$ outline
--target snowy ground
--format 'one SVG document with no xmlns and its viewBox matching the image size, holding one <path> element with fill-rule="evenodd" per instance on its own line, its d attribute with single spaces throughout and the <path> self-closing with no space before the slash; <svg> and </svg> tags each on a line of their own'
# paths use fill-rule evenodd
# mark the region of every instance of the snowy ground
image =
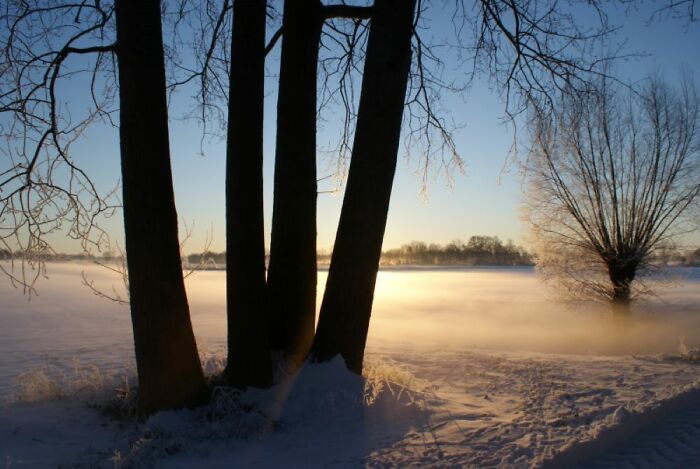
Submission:
<svg viewBox="0 0 700 469">
<path fill-rule="evenodd" d="M 79 285 L 79 272 L 84 269 L 98 284 L 109 287 L 114 281 L 107 273 L 84 265 L 50 265 L 50 280 L 39 284 L 40 296 L 28 302 L 4 283 L 0 316 L 0 467 L 300 467 L 317 466 L 526 467 L 533 466 L 570 467 L 578 462 L 589 467 L 616 467 L 651 450 L 657 463 L 695 460 L 694 443 L 681 444 L 685 433 L 700 429 L 692 422 L 672 423 L 700 397 L 700 367 L 691 346 L 700 344 L 700 292 L 697 271 L 664 291 L 662 297 L 629 320 L 614 319 L 604 310 L 570 308 L 550 302 L 529 269 L 492 269 L 393 271 L 380 273 L 363 379 L 347 373 L 341 362 L 308 366 L 270 390 L 239 393 L 220 390 L 212 406 L 199 410 L 160 413 L 142 423 L 129 416 L 128 398 L 134 382 L 128 309 L 97 299 Z M 194 326 L 208 371 L 221 367 L 224 284 L 223 272 L 201 272 L 187 282 Z M 661 440 L 664 450 L 655 450 L 645 443 L 630 446 L 621 456 L 613 451 L 639 430 L 641 441 Z M 652 429 L 672 425 L 656 439 Z M 679 353 L 680 336 L 689 347 Z M 669 434 L 677 446 L 662 443 Z M 659 451 L 672 454 L 659 460 Z"/>
</svg>

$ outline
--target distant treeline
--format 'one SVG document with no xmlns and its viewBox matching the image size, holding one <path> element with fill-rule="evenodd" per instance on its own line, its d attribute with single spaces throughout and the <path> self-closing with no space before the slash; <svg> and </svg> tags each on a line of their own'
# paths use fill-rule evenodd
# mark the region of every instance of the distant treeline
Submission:
<svg viewBox="0 0 700 469">
<path fill-rule="evenodd" d="M 505 243 L 495 236 L 473 236 L 466 243 L 458 239 L 445 245 L 415 242 L 382 252 L 380 265 L 510 265 L 516 266 L 530 265 L 534 263 L 532 255 L 524 248 L 515 244 L 509 240 Z M 652 262 L 661 265 L 700 267 L 700 248 L 673 248 L 667 247 L 659 250 L 652 257 Z M 226 252 L 207 252 L 190 254 L 182 260 L 191 267 L 200 266 L 204 268 L 223 268 L 226 263 Z M 106 251 L 97 256 L 85 254 L 67 254 L 57 253 L 44 256 L 44 260 L 57 262 L 68 261 L 108 261 L 117 260 L 122 257 Z M 319 252 L 317 258 L 320 265 L 330 264 L 331 253 Z M 14 254 L 6 249 L 0 249 L 0 260 L 10 260 Z"/>
<path fill-rule="evenodd" d="M 47 253 L 34 259 L 37 260 L 57 262 L 72 261 L 90 261 L 98 259 L 102 261 L 107 261 L 115 259 L 119 259 L 119 257 L 109 253 L 104 253 L 97 256 L 83 253 L 77 254 L 53 253 Z M 7 249 L 0 249 L 0 260 L 9 260 L 13 258 L 19 259 L 22 256 L 18 253 L 16 254 Z"/>
<path fill-rule="evenodd" d="M 414 242 L 404 245 L 397 249 L 386 250 L 382 254 L 381 263 L 385 265 L 512 265 L 529 265 L 533 264 L 531 254 L 524 248 L 515 244 L 510 240 L 504 243 L 497 236 L 472 236 L 466 243 L 461 240 L 455 240 L 445 245 L 433 244 L 427 244 L 423 242 Z"/>
<path fill-rule="evenodd" d="M 700 248 L 661 248 L 655 252 L 651 259 L 652 263 L 663 265 L 672 265 L 694 267 L 700 267 Z"/>
<path fill-rule="evenodd" d="M 521 247 L 516 245 L 511 241 L 504 243 L 496 236 L 472 236 L 467 243 L 460 240 L 456 240 L 446 245 L 432 244 L 427 244 L 423 242 L 414 242 L 404 245 L 397 249 L 393 249 L 382 252 L 380 265 L 532 265 L 532 255 Z M 188 255 L 187 262 L 191 265 L 220 266 L 225 264 L 226 252 L 208 252 Z M 331 259 L 331 253 L 319 252 L 317 258 L 319 264 L 329 264 Z"/>
</svg>

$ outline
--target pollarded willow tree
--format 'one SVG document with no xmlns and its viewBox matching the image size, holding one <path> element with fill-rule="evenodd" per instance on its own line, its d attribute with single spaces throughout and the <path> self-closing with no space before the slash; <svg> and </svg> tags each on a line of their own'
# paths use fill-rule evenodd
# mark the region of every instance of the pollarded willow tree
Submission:
<svg viewBox="0 0 700 469">
<path fill-rule="evenodd" d="M 624 306 L 629 304 L 635 292 L 645 292 L 643 279 L 650 271 L 650 258 L 655 250 L 692 227 L 693 222 L 688 216 L 700 193 L 700 105 L 695 87 L 687 81 L 678 87 L 669 86 L 657 78 L 650 78 L 638 93 L 604 82 L 598 89 L 588 93 L 564 92 L 552 114 L 535 114 L 532 126 L 532 150 L 527 163 L 528 193 L 526 203 L 536 245 L 538 269 L 549 279 L 558 281 L 569 291 L 583 298 L 599 297 Z"/>
</svg>

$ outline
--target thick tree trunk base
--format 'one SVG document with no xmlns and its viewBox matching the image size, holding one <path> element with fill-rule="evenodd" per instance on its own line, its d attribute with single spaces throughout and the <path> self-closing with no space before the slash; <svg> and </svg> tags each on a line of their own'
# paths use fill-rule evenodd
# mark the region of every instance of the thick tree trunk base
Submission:
<svg viewBox="0 0 700 469">
<path fill-rule="evenodd" d="M 116 15 L 118 46 L 120 110 L 120 138 L 124 219 L 131 311 L 139 385 L 138 397 L 141 409 L 147 413 L 201 403 L 206 397 L 205 382 L 190 321 L 188 304 L 183 279 L 170 159 L 163 45 L 162 40 L 160 0 L 116 0 Z"/>
<path fill-rule="evenodd" d="M 610 306 L 613 315 L 623 317 L 629 316 L 631 311 L 631 298 L 628 296 L 623 298 L 615 298 L 611 301 Z"/>
</svg>

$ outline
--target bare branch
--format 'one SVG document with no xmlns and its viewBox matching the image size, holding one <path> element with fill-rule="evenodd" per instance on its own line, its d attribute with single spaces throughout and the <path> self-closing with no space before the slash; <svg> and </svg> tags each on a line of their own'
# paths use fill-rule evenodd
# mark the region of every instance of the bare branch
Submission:
<svg viewBox="0 0 700 469">
<path fill-rule="evenodd" d="M 275 46 L 278 41 L 281 37 L 283 32 L 283 27 L 279 27 L 275 32 L 269 42 L 265 48 L 265 55 L 268 55 Z"/>
<path fill-rule="evenodd" d="M 17 268 L 18 275 L 12 278 L 23 278 L 35 266 L 40 273 L 44 260 L 54 252 L 45 237 L 50 233 L 62 232 L 81 243 L 84 248 L 100 245 L 105 235 L 98 223 L 99 218 L 111 216 L 118 206 L 112 191 L 100 193 L 89 177 L 75 162 L 71 156 L 70 147 L 91 124 L 103 122 L 113 126 L 110 115 L 114 112 L 115 95 L 113 54 L 115 49 L 112 27 L 112 8 L 98 1 L 62 2 L 35 0 L 30 2 L 8 2 L 0 12 L 0 50 L 3 56 L 0 77 L 0 136 L 3 140 L 0 176 L 0 241 L 12 251 L 15 261 L 8 266 L 10 275 Z M 89 81 L 88 91 L 80 104 L 64 103 L 57 92 L 66 80 L 80 80 L 84 75 Z M 33 282 L 40 276 L 32 274 L 24 284 L 31 294 Z"/>
<path fill-rule="evenodd" d="M 325 5 L 323 8 L 324 19 L 327 20 L 340 18 L 360 20 L 366 20 L 371 19 L 373 8 L 370 6 L 357 6 L 342 4 L 335 4 L 333 5 Z"/>
</svg>

